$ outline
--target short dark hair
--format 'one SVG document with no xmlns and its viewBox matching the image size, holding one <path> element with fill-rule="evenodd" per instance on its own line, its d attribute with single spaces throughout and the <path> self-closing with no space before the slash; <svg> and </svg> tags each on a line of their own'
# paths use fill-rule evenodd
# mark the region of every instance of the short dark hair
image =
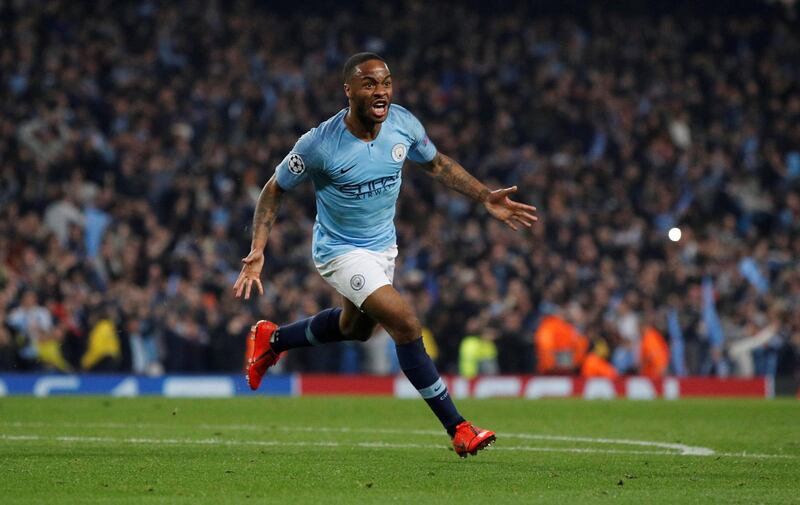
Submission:
<svg viewBox="0 0 800 505">
<path fill-rule="evenodd" d="M 372 52 L 360 52 L 349 57 L 345 63 L 343 69 L 343 78 L 344 82 L 348 81 L 354 71 L 356 66 L 366 61 L 373 60 L 378 60 L 385 63 L 384 58 L 377 54 Z"/>
</svg>

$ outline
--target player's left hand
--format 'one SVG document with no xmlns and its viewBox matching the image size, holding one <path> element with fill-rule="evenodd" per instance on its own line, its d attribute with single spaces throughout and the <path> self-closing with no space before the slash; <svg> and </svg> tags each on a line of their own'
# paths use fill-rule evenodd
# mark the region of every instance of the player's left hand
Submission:
<svg viewBox="0 0 800 505">
<path fill-rule="evenodd" d="M 535 207 L 517 202 L 511 200 L 508 195 L 517 191 L 517 185 L 509 188 L 495 190 L 490 193 L 484 204 L 489 213 L 494 217 L 503 222 L 513 230 L 518 230 L 518 223 L 529 228 L 539 219 L 533 213 L 537 211 Z"/>
</svg>

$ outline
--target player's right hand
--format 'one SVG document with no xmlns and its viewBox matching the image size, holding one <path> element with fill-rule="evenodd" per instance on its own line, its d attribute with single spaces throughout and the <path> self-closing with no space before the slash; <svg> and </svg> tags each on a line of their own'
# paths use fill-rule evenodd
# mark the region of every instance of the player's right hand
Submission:
<svg viewBox="0 0 800 505">
<path fill-rule="evenodd" d="M 258 288 L 259 294 L 263 295 L 264 291 L 260 278 L 260 274 L 264 264 L 264 256 L 263 251 L 259 251 L 251 250 L 247 257 L 242 259 L 243 267 L 233 287 L 235 297 L 239 299 L 244 291 L 244 299 L 249 299 L 253 283 Z"/>
</svg>

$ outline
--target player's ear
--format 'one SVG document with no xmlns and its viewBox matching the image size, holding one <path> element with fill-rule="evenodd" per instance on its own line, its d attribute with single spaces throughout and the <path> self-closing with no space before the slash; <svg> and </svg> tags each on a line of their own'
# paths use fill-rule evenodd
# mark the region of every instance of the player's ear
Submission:
<svg viewBox="0 0 800 505">
<path fill-rule="evenodd" d="M 348 99 L 351 97 L 351 88 L 349 84 L 348 83 L 344 83 L 344 90 L 346 95 Z"/>
</svg>

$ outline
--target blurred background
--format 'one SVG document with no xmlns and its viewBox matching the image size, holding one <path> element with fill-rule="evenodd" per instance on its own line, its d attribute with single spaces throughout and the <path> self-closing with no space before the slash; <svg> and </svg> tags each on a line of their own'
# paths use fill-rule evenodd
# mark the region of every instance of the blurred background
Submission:
<svg viewBox="0 0 800 505">
<path fill-rule="evenodd" d="M 309 256 L 315 208 L 310 184 L 287 196 L 267 249 L 265 295 L 248 302 L 233 299 L 231 287 L 250 244 L 250 223 L 259 190 L 300 135 L 346 106 L 339 69 L 349 54 L 367 50 L 384 55 L 395 77 L 395 99 L 422 120 L 435 144 L 492 187 L 519 185 L 518 199 L 538 206 L 541 219 L 532 231 L 512 233 L 471 202 L 430 182 L 414 165 L 406 165 L 397 221 L 400 254 L 395 284 L 413 302 L 425 327 L 426 345 L 444 374 L 556 374 L 799 378 L 800 360 L 800 29 L 795 2 L 528 2 L 440 2 L 70 1 L 0 0 L 0 370 L 104 371 L 156 375 L 173 372 L 234 372 L 242 368 L 245 333 L 259 318 L 288 323 L 338 303 L 338 297 L 318 275 Z M 380 330 L 366 345 L 351 343 L 292 351 L 277 371 L 391 374 L 397 371 L 392 343 Z"/>
</svg>

